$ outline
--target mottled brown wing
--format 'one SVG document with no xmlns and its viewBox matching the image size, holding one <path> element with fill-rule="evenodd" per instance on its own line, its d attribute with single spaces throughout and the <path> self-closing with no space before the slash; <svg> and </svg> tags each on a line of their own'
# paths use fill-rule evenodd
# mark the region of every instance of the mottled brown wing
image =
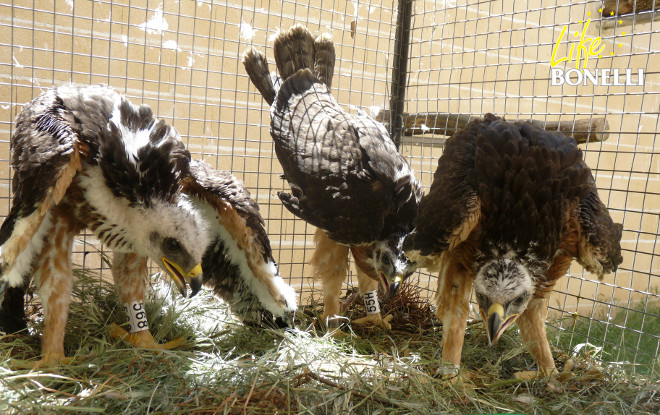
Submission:
<svg viewBox="0 0 660 415">
<path fill-rule="evenodd" d="M 573 139 L 558 132 L 550 132 L 526 122 L 509 123 L 501 119 L 493 118 L 490 125 L 478 135 L 475 162 L 479 196 L 485 211 L 484 232 L 492 236 L 503 249 L 508 246 L 521 252 L 528 252 L 534 258 L 550 264 L 559 250 L 566 251 L 575 256 L 583 266 L 600 277 L 605 273 L 611 272 L 622 260 L 620 253 L 621 226 L 613 223 L 606 208 L 600 200 L 591 171 L 584 161 L 582 152 Z M 567 240 L 575 240 L 576 248 L 568 247 Z M 571 220 L 575 214 L 578 221 Z"/>
<path fill-rule="evenodd" d="M 334 72 L 335 52 L 333 43 L 329 35 L 323 34 L 316 38 L 302 25 L 295 26 L 278 34 L 274 43 L 274 56 L 281 79 L 273 84 L 265 56 L 253 49 L 246 50 L 242 60 L 248 74 L 268 103 L 272 104 L 271 113 L 271 135 L 275 142 L 276 153 L 292 192 L 279 192 L 278 196 L 289 211 L 313 225 L 324 230 L 336 242 L 351 245 L 367 243 L 407 233 L 412 229 L 412 221 L 416 213 L 421 191 L 409 166 L 397 151 L 384 127 L 369 117 L 362 115 L 353 116 L 343 111 L 329 92 Z"/>
<path fill-rule="evenodd" d="M 479 130 L 488 124 L 478 120 L 472 122 L 448 139 L 445 145 L 443 154 L 439 159 L 430 192 L 421 199 L 415 223 L 415 231 L 405 240 L 404 247 L 405 251 L 418 251 L 421 256 L 437 255 L 448 249 L 455 247 L 467 238 L 480 221 L 482 207 L 477 192 L 477 184 L 475 180 L 475 159 L 476 143 Z"/>
<path fill-rule="evenodd" d="M 279 192 L 280 199 L 293 214 L 324 230 L 337 242 L 353 245 L 375 241 L 396 228 L 410 230 L 419 194 L 419 188 L 406 162 L 399 154 L 383 126 L 366 116 L 354 116 L 343 111 L 329 92 L 327 86 L 319 81 L 309 69 L 299 71 L 284 82 L 272 107 L 271 134 L 275 142 L 277 155 L 292 193 Z"/>
<path fill-rule="evenodd" d="M 615 271 L 623 260 L 620 243 L 623 228 L 622 224 L 614 223 L 606 207 L 599 198 L 594 179 L 590 177 L 586 196 L 581 199 L 578 208 L 578 221 L 581 228 L 580 236 L 578 240 L 578 262 L 588 270 L 602 279 L 604 275 Z"/>
<path fill-rule="evenodd" d="M 260 213 L 258 204 L 252 199 L 250 193 L 239 180 L 228 171 L 217 170 L 202 161 L 192 160 L 190 167 L 192 177 L 184 180 L 183 193 L 194 195 L 206 201 L 217 210 L 219 215 L 235 215 L 243 221 L 245 226 L 251 233 L 255 247 L 261 254 L 265 260 L 272 260 L 272 251 L 265 227 L 265 223 Z M 238 239 L 241 235 L 235 234 L 234 237 Z"/>
<path fill-rule="evenodd" d="M 81 168 L 81 153 L 87 152 L 87 146 L 79 140 L 81 126 L 74 114 L 66 108 L 62 100 L 55 90 L 49 90 L 26 105 L 18 116 L 15 133 L 11 138 L 13 178 L 12 184 L 13 190 L 12 207 L 0 230 L 0 244 L 2 244 L 2 260 L 0 269 L 3 276 L 9 272 L 18 256 L 25 248 L 39 227 L 50 208 L 62 199 L 74 177 Z"/>
<path fill-rule="evenodd" d="M 235 314 L 247 322 L 283 325 L 289 325 L 292 312 L 296 309 L 295 292 L 279 276 L 263 220 L 259 212 L 259 208 L 241 182 L 228 172 L 214 169 L 202 162 L 192 161 L 190 165 L 191 176 L 184 179 L 182 183 L 182 191 L 191 196 L 191 200 L 197 207 L 205 218 L 212 240 L 202 259 L 202 267 L 204 275 L 204 284 L 214 290 L 215 294 L 227 302 Z"/>
</svg>

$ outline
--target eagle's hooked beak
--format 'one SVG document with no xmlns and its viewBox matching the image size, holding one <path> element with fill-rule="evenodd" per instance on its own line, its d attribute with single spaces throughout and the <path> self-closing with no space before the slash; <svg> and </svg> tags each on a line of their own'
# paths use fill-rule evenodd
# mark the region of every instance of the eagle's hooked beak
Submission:
<svg viewBox="0 0 660 415">
<path fill-rule="evenodd" d="M 389 297 L 385 297 L 388 299 L 394 296 L 404 281 L 408 278 L 414 273 L 418 266 L 417 262 L 412 262 L 408 261 L 408 265 L 407 265 L 402 273 L 398 273 L 395 277 L 390 290 Z"/>
<path fill-rule="evenodd" d="M 386 297 L 388 299 L 394 296 L 401 284 L 405 277 L 401 274 L 397 274 L 395 278 L 390 290 L 389 295 L 390 296 Z"/>
<path fill-rule="evenodd" d="M 176 285 L 183 297 L 186 297 L 186 280 L 190 285 L 191 289 L 191 293 L 190 297 L 193 297 L 201 289 L 202 283 L 202 269 L 201 264 L 198 264 L 186 273 L 184 273 L 180 266 L 164 257 L 161 257 L 162 261 L 170 276 Z"/>
<path fill-rule="evenodd" d="M 505 316 L 503 306 L 499 303 L 493 303 L 489 308 L 487 314 L 480 310 L 481 316 L 485 324 L 489 342 L 489 346 L 495 345 L 504 331 L 515 322 L 519 315 L 518 312 L 509 316 Z"/>
<path fill-rule="evenodd" d="M 391 285 L 386 275 L 383 271 L 379 272 L 380 281 L 379 281 L 383 288 L 383 296 L 385 299 L 389 299 L 394 296 L 399 287 L 404 279 L 404 275 L 400 274 L 396 275 Z"/>
</svg>

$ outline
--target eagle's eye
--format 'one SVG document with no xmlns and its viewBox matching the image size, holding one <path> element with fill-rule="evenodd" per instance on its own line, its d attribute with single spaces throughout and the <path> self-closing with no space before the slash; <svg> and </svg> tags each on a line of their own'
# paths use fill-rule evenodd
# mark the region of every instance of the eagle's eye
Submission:
<svg viewBox="0 0 660 415">
<path fill-rule="evenodd" d="M 181 246 L 179 242 L 174 238 L 166 238 L 164 241 L 164 246 L 167 251 L 172 252 L 176 252 L 180 250 Z"/>
<path fill-rule="evenodd" d="M 383 263 L 386 265 L 391 265 L 391 261 L 389 255 L 385 254 L 382 258 Z"/>
<path fill-rule="evenodd" d="M 521 295 L 515 299 L 513 303 L 515 306 L 519 306 L 523 304 L 526 298 L 526 296 L 525 295 Z"/>
<path fill-rule="evenodd" d="M 486 304 L 487 302 L 486 298 L 483 294 L 477 293 L 476 294 L 478 304 Z"/>
</svg>

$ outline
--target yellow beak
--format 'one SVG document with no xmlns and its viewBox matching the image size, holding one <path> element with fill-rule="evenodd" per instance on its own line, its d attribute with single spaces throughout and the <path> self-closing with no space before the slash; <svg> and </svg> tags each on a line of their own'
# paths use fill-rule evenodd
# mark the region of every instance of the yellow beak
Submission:
<svg viewBox="0 0 660 415">
<path fill-rule="evenodd" d="M 201 264 L 198 264 L 186 273 L 181 268 L 179 265 L 169 260 L 165 257 L 161 257 L 163 263 L 171 278 L 179 290 L 182 296 L 186 297 L 186 281 L 188 281 L 191 287 L 191 297 L 197 293 L 201 287 L 202 283 L 201 277 L 202 273 L 202 269 Z"/>
<path fill-rule="evenodd" d="M 509 316 L 505 316 L 504 307 L 499 303 L 493 303 L 489 308 L 487 314 L 480 310 L 481 315 L 485 325 L 489 341 L 489 346 L 496 344 L 504 331 L 515 322 L 519 315 L 518 312 Z"/>
<path fill-rule="evenodd" d="M 195 267 L 194 267 L 187 273 L 185 277 L 188 279 L 191 279 L 199 276 L 202 275 L 202 269 L 201 264 L 198 263 Z"/>
<path fill-rule="evenodd" d="M 389 294 L 389 298 L 393 297 L 399 288 L 403 280 L 404 279 L 402 274 L 397 274 L 391 287 Z"/>
</svg>

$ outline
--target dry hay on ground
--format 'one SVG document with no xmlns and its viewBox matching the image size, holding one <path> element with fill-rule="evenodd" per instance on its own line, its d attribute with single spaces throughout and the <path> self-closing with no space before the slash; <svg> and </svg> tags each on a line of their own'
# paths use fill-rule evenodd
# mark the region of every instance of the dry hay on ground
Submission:
<svg viewBox="0 0 660 415">
<path fill-rule="evenodd" d="M 68 412 L 141 413 L 151 412 L 204 414 L 219 413 L 423 413 L 464 414 L 506 412 L 533 413 L 660 414 L 660 381 L 656 371 L 648 378 L 630 377 L 623 370 L 604 369 L 591 356 L 571 356 L 555 349 L 559 370 L 571 359 L 574 377 L 563 382 L 555 380 L 520 381 L 512 379 L 513 372 L 534 368 L 534 361 L 521 345 L 515 330 L 510 330 L 495 348 L 487 349 L 485 334 L 480 324 L 469 325 L 463 356 L 467 380 L 453 384 L 434 376 L 441 353 L 442 329 L 429 307 L 413 286 L 403 286 L 400 295 L 381 308 L 395 316 L 391 333 L 370 329 L 358 330 L 341 339 L 329 337 L 313 323 L 323 310 L 320 304 L 304 308 L 297 315 L 298 330 L 287 332 L 245 327 L 228 314 L 227 307 L 205 292 L 190 300 L 183 299 L 161 282 L 154 283 L 154 294 L 148 303 L 151 327 L 157 340 L 163 341 L 185 336 L 189 343 L 177 350 L 155 353 L 130 348 L 121 341 L 110 338 L 105 329 L 108 324 L 125 320 L 112 287 L 93 276 L 77 271 L 78 281 L 66 335 L 66 353 L 76 357 L 76 362 L 52 372 L 35 372 L 11 369 L 12 359 L 37 359 L 40 347 L 37 335 L 0 337 L 0 413 L 64 413 Z M 350 309 L 348 318 L 361 317 L 364 313 L 359 300 Z M 33 333 L 41 333 L 42 321 L 36 312 L 32 318 Z"/>
</svg>

